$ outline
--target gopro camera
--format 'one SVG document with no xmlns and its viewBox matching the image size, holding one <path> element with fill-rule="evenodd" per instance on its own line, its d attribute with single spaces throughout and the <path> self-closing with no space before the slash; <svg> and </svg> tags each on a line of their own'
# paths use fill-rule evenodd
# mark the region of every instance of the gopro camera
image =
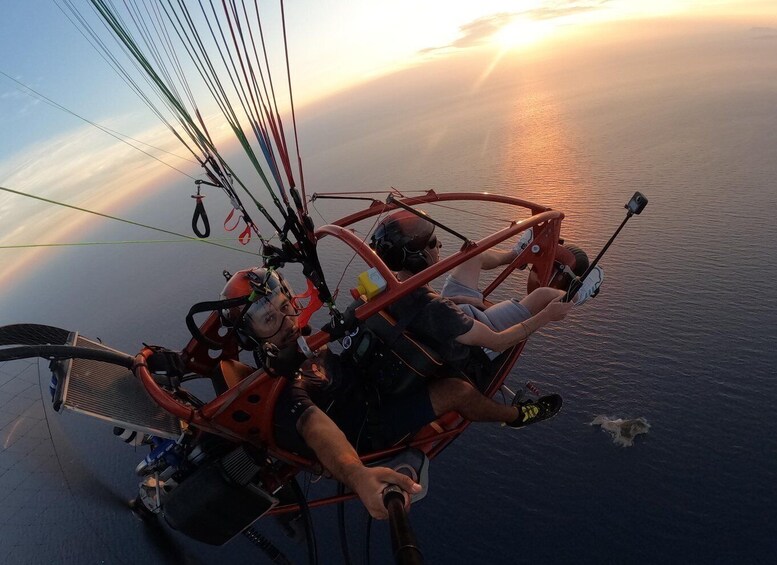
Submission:
<svg viewBox="0 0 777 565">
<path fill-rule="evenodd" d="M 648 200 L 643 194 L 637 191 L 634 194 L 630 200 L 624 207 L 629 211 L 629 214 L 640 214 L 647 204 Z"/>
</svg>

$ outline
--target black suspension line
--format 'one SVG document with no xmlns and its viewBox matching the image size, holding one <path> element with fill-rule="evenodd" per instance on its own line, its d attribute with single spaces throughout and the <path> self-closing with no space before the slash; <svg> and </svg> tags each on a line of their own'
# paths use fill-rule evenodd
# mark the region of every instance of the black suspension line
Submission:
<svg viewBox="0 0 777 565">
<path fill-rule="evenodd" d="M 61 0 L 68 8 L 70 15 L 59 3 L 58 6 L 65 16 L 91 45 L 95 50 L 128 86 L 157 117 L 195 158 L 201 161 L 200 157 L 181 136 L 151 101 L 135 81 L 120 64 L 116 58 L 110 51 L 103 41 L 82 15 L 75 7 L 70 0 Z M 131 63 L 140 71 L 142 70 L 130 56 Z M 119 42 L 120 48 L 129 54 L 124 46 Z M 153 88 L 147 77 L 142 75 L 148 84 Z M 92 8 L 99 17 L 100 14 L 93 5 Z M 103 25 L 110 29 L 103 19 Z"/>
<path fill-rule="evenodd" d="M 245 136 L 233 111 L 232 113 L 235 118 L 233 129 L 244 150 L 265 184 L 276 206 L 286 220 L 286 213 L 272 188 L 253 151 Z M 240 95 L 240 91 L 235 85 L 235 80 L 230 69 L 212 26 L 207 18 L 207 15 L 202 7 L 202 1 L 198 0 L 207 24 L 220 55 L 228 75 L 245 111 L 245 106 Z M 222 41 L 226 47 L 226 42 L 220 20 L 217 15 L 211 1 L 211 6 Z M 232 56 L 228 49 L 225 49 L 233 68 L 236 70 Z"/>
<path fill-rule="evenodd" d="M 162 94 L 162 98 L 167 100 L 189 135 L 199 145 L 207 149 L 206 154 L 217 155 L 219 161 L 224 164 L 215 147 L 211 141 L 205 137 L 181 102 L 164 82 L 145 57 L 126 29 L 122 27 L 119 19 L 106 5 L 104 0 L 92 0 L 93 4 L 103 18 L 128 50 L 131 55 L 140 65 Z M 239 182 L 271 224 L 277 229 L 277 225 L 272 217 L 254 197 L 243 183 Z M 240 203 L 241 211 L 248 225 L 258 234 L 258 230 L 245 209 Z M 231 196 L 233 203 L 239 201 L 233 190 Z M 221 182 L 225 187 L 230 185 L 222 177 Z M 213 171 L 217 177 L 219 172 Z"/>
<path fill-rule="evenodd" d="M 282 214 L 285 218 L 285 214 L 269 184 L 239 125 L 237 117 L 228 101 L 228 97 L 217 77 L 216 72 L 187 9 L 179 0 L 180 15 L 186 20 L 186 26 L 182 23 L 178 13 L 170 4 L 170 11 L 163 7 L 168 18 L 179 37 L 218 106 L 249 157 Z M 280 232 L 280 227 L 252 194 L 241 180 L 232 171 L 232 176 L 246 192 L 260 211 L 276 230 Z M 210 139 L 205 142 L 214 154 L 219 154 Z M 226 167 L 225 161 L 218 156 L 219 161 Z M 209 22 L 213 39 L 217 41 Z M 208 18 L 202 6 L 203 15 Z M 247 216 L 244 207 L 241 211 Z"/>
<path fill-rule="evenodd" d="M 30 198 L 63 207 L 117 221 L 182 238 L 184 240 L 199 241 L 203 243 L 249 254 L 256 255 L 256 253 L 207 240 L 195 238 L 169 230 L 133 221 L 88 209 L 45 198 L 43 197 L 0 186 L 0 191 L 4 191 L 13 194 Z"/>
<path fill-rule="evenodd" d="M 156 156 L 132 144 L 128 140 L 141 144 L 179 159 L 188 161 L 196 164 L 196 162 L 188 158 L 176 154 L 159 147 L 155 146 L 92 121 L 65 107 L 37 91 L 31 87 L 21 82 L 0 70 L 0 74 L 12 81 L 24 89 L 23 92 L 55 108 L 63 111 L 97 128 L 118 140 L 141 152 L 149 157 L 191 179 L 196 180 L 193 176 L 162 160 Z"/>
<path fill-rule="evenodd" d="M 200 163 L 211 184 L 223 189 L 249 229 L 257 234 L 268 251 L 273 252 L 249 214 L 235 188 L 240 187 L 278 234 L 282 245 L 275 258 L 276 262 L 291 261 L 302 263 L 305 276 L 314 283 L 321 299 L 334 309 L 317 253 L 312 219 L 307 214 L 307 204 L 296 190 L 290 164 L 288 148 L 278 109 L 257 2 L 254 2 L 255 25 L 244 2 L 238 7 L 235 0 L 221 0 L 223 12 L 220 16 L 213 1 L 209 0 L 209 10 L 198 0 L 199 8 L 210 35 L 209 48 L 215 48 L 221 63 L 220 70 L 226 73 L 226 83 L 222 82 L 190 12 L 183 0 L 166 0 L 157 4 L 150 0 L 124 0 L 128 15 L 126 21 L 109 0 L 91 0 L 91 7 L 150 88 L 144 90 L 120 63 L 90 24 L 74 6 L 72 0 L 61 0 L 70 12 L 69 17 L 82 34 Z M 217 149 L 194 98 L 192 89 L 172 41 L 176 35 L 193 66 L 263 182 L 284 222 L 279 224 L 230 166 Z M 298 164 L 302 173 L 292 93 L 284 8 L 281 2 L 284 50 Z M 273 175 L 276 191 L 240 123 L 244 115 L 247 119 Z M 175 128 L 148 96 L 153 92 L 179 125 Z M 254 27 L 258 28 L 264 59 L 264 70 L 254 39 Z M 281 164 L 290 183 L 288 199 L 281 176 Z M 231 47 L 224 27 L 230 28 Z M 136 31 L 137 39 L 133 38 L 130 26 Z"/>
</svg>

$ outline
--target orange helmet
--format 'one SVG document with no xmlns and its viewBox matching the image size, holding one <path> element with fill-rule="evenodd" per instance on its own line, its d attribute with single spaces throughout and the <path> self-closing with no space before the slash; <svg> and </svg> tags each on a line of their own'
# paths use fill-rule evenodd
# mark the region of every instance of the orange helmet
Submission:
<svg viewBox="0 0 777 565">
<path fill-rule="evenodd" d="M 227 325 L 234 327 L 242 338 L 248 338 L 253 344 L 258 345 L 276 335 L 282 329 L 284 320 L 290 316 L 295 317 L 299 314 L 291 287 L 277 271 L 261 267 L 255 267 L 236 272 L 227 282 L 221 293 L 222 299 L 246 298 L 247 304 L 224 309 L 220 312 Z"/>
</svg>

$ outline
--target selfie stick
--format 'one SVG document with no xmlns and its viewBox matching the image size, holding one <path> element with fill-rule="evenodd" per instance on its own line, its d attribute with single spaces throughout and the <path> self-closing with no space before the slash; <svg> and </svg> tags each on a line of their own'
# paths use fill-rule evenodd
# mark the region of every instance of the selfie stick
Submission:
<svg viewBox="0 0 777 565">
<path fill-rule="evenodd" d="M 628 203 L 624 206 L 627 210 L 626 216 L 615 232 L 583 274 L 579 277 L 577 277 L 571 282 L 566 295 L 562 300 L 564 302 L 569 302 L 575 295 L 578 291 L 586 278 L 594 268 L 608 249 L 627 222 L 634 214 L 639 215 L 648 203 L 648 199 L 641 193 L 637 190 Z"/>
</svg>

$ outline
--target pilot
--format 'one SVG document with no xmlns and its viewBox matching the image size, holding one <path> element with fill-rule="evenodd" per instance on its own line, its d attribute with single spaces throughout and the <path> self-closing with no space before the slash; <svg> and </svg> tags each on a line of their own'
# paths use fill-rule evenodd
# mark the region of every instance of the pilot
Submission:
<svg viewBox="0 0 777 565">
<path fill-rule="evenodd" d="M 398 397 L 371 398 L 358 371 L 353 370 L 346 355 L 336 355 L 324 349 L 314 358 L 303 363 L 293 384 L 285 389 L 275 409 L 275 435 L 280 446 L 316 457 L 331 475 L 355 492 L 373 517 L 386 518 L 387 514 L 382 502 L 382 492 L 387 484 L 396 484 L 410 494 L 419 492 L 421 487 L 405 476 L 384 467 L 366 467 L 361 462 L 356 450 L 374 450 L 377 440 L 382 445 L 392 444 L 411 434 L 444 413 L 455 411 L 468 420 L 482 422 L 503 422 L 512 427 L 521 427 L 551 417 L 558 409 L 542 399 L 513 404 L 501 404 L 485 396 L 464 378 L 440 378 L 421 383 L 411 391 Z M 235 329 L 245 347 L 284 350 L 294 347 L 301 334 L 297 322 L 299 312 L 291 288 L 276 269 L 255 268 L 236 272 L 222 291 L 223 298 L 249 297 L 250 304 L 224 311 L 224 316 Z M 432 314 L 446 330 L 441 339 L 454 341 L 462 347 L 485 347 L 500 352 L 519 343 L 544 324 L 565 318 L 573 303 L 554 301 L 522 324 L 498 332 L 466 315 L 453 303 L 441 297 L 430 299 Z"/>
</svg>

